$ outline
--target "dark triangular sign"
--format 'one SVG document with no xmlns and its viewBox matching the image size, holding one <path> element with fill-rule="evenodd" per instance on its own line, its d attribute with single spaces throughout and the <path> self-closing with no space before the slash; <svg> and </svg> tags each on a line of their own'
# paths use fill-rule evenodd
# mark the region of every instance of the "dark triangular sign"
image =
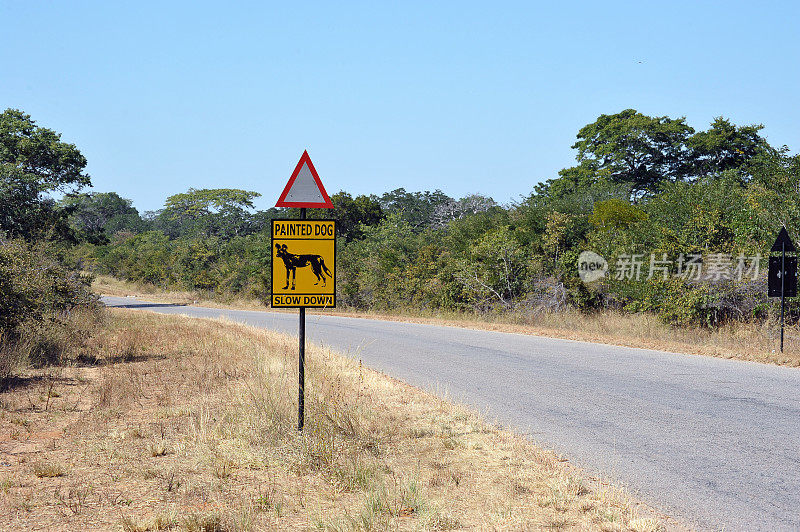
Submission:
<svg viewBox="0 0 800 532">
<path fill-rule="evenodd" d="M 307 152 L 305 150 L 277 202 L 275 207 L 318 208 L 334 208 L 330 199 Z"/>
<path fill-rule="evenodd" d="M 788 233 L 785 227 L 782 227 L 777 238 L 770 251 L 773 252 L 782 252 L 780 251 L 792 252 L 796 251 L 796 249 L 790 238 Z"/>
</svg>

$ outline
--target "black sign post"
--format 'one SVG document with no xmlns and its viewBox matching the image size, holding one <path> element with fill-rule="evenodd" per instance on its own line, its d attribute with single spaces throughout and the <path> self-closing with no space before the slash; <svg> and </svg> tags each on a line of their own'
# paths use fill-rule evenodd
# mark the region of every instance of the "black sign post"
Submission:
<svg viewBox="0 0 800 532">
<path fill-rule="evenodd" d="M 298 430 L 302 432 L 304 424 L 304 399 L 305 377 L 304 373 L 305 367 L 305 330 L 306 322 L 305 307 L 299 307 L 299 329 L 298 333 L 299 339 L 299 384 L 298 407 Z M 306 208 L 300 208 L 300 220 L 306 220 Z"/>
<path fill-rule="evenodd" d="M 780 232 L 770 251 L 772 253 L 780 253 L 780 256 L 770 256 L 769 261 L 768 284 L 768 297 L 781 297 L 781 328 L 780 351 L 783 352 L 784 340 L 784 329 L 785 297 L 797 297 L 797 256 L 786 256 L 787 253 L 795 253 L 796 249 L 784 226 Z"/>
</svg>

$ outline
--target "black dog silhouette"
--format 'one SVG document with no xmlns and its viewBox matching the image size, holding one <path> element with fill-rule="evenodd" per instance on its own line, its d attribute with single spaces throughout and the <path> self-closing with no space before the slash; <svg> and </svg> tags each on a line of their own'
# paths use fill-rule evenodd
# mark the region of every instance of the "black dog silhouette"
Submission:
<svg viewBox="0 0 800 532">
<path fill-rule="evenodd" d="M 295 291 L 296 268 L 302 268 L 310 265 L 317 279 L 316 286 L 321 280 L 323 288 L 326 284 L 325 274 L 332 278 L 332 275 L 324 263 L 324 259 L 319 255 L 307 254 L 301 255 L 297 255 L 289 253 L 286 245 L 276 244 L 277 252 L 277 256 L 283 260 L 286 270 L 286 286 L 282 287 L 286 290 L 289 286 L 289 278 L 291 272 L 292 280 L 292 285 L 291 289 Z"/>
</svg>

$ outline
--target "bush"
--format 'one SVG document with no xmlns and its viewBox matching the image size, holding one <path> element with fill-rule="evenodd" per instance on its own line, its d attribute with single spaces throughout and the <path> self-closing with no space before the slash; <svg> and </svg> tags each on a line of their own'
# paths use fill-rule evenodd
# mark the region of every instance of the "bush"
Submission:
<svg viewBox="0 0 800 532">
<path fill-rule="evenodd" d="M 676 325 L 697 325 L 714 326 L 730 320 L 762 320 L 767 317 L 770 302 L 766 294 L 766 279 L 762 277 L 758 280 L 737 282 L 732 281 L 693 283 L 675 278 L 653 278 L 631 286 L 627 295 L 630 298 L 624 308 L 629 311 L 648 311 L 656 313 L 664 322 Z"/>
<path fill-rule="evenodd" d="M 47 242 L 31 244 L 21 240 L 0 240 L 0 379 L 4 379 L 17 369 L 27 364 L 43 365 L 59 362 L 65 351 L 80 344 L 97 319 L 99 306 L 96 296 L 89 289 L 90 279 L 69 266 L 57 246 Z"/>
</svg>

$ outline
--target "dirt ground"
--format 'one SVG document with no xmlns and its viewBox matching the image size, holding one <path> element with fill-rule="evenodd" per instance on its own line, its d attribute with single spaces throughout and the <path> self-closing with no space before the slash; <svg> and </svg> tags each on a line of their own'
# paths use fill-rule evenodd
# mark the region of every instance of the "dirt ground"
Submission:
<svg viewBox="0 0 800 532">
<path fill-rule="evenodd" d="M 359 362 L 319 348 L 309 349 L 306 398 L 307 418 L 304 433 L 296 431 L 297 385 L 296 339 L 217 320 L 202 320 L 137 311 L 111 310 L 106 325 L 69 367 L 32 371 L 10 383 L 0 395 L 0 524 L 3 530 L 363 530 L 615 530 L 650 531 L 685 528 L 604 481 L 588 478 L 565 460 L 481 419 L 477 414 L 361 366 Z"/>
</svg>

